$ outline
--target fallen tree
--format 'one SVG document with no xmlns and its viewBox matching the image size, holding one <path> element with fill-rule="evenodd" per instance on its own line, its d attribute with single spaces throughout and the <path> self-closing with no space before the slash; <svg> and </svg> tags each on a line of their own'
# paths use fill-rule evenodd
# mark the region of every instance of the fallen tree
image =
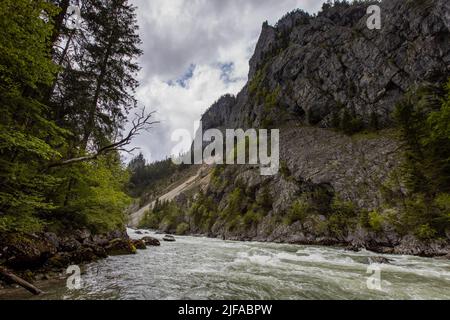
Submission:
<svg viewBox="0 0 450 320">
<path fill-rule="evenodd" d="M 39 295 L 44 293 L 44 292 L 33 285 L 9 271 L 5 268 L 0 266 L 0 275 L 1 275 L 8 280 L 19 285 L 20 286 L 24 288 L 30 292 L 35 295 Z"/>
</svg>

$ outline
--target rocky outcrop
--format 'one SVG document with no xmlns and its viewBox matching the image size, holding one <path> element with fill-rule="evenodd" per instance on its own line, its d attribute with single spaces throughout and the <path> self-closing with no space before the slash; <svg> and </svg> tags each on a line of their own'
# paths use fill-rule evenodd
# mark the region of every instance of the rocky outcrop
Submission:
<svg viewBox="0 0 450 320">
<path fill-rule="evenodd" d="M 146 244 L 144 240 L 133 240 L 132 243 L 134 247 L 138 250 L 145 250 L 147 248 Z"/>
<path fill-rule="evenodd" d="M 437 241 L 420 240 L 413 236 L 398 233 L 388 224 L 373 228 L 367 220 L 367 214 L 374 210 L 384 210 L 386 186 L 391 184 L 401 160 L 402 148 L 393 129 L 392 112 L 407 92 L 425 84 L 444 84 L 450 73 L 450 3 L 445 0 L 410 1 L 398 0 L 373 2 L 381 7 L 382 28 L 371 30 L 367 27 L 367 9 L 371 2 L 325 4 L 322 11 L 313 16 L 299 10 L 286 15 L 274 26 L 264 23 L 254 54 L 250 61 L 249 82 L 236 97 L 227 95 L 218 100 L 202 117 L 203 129 L 280 128 L 280 157 L 282 168 L 279 174 L 271 177 L 261 177 L 258 166 L 232 166 L 218 172 L 204 191 L 212 203 L 217 203 L 218 218 L 207 232 L 203 226 L 191 226 L 191 234 L 208 232 L 210 236 L 236 240 L 253 240 L 309 244 L 342 245 L 355 249 L 363 248 L 383 253 L 397 253 L 427 256 L 444 256 L 450 251 L 449 238 Z M 230 200 L 236 190 L 242 196 L 233 208 L 240 216 L 225 217 L 222 213 L 230 208 Z M 271 199 L 270 205 L 262 208 L 259 200 L 266 192 Z M 403 183 L 396 179 L 395 188 L 406 194 Z M 355 128 L 346 133 L 344 118 Z M 303 207 L 292 214 L 295 203 L 300 200 Z M 348 203 L 352 204 L 359 213 L 353 214 Z M 336 200 L 340 201 L 341 208 L 334 208 Z M 368 129 L 364 134 L 353 134 Z"/>
<path fill-rule="evenodd" d="M 19 234 L 5 234 L 0 237 L 0 259 L 5 262 L 8 266 L 15 268 L 30 268 L 42 266 L 49 258 L 56 254 L 58 250 L 58 243 L 54 243 L 46 238 L 35 235 Z"/>
<path fill-rule="evenodd" d="M 93 235 L 87 230 L 77 230 L 72 232 L 68 232 L 63 235 L 57 235 L 53 233 L 26 234 L 22 233 L 14 233 L 2 234 L 0 237 L 0 263 L 15 270 L 35 270 L 46 271 L 62 269 L 72 264 L 80 264 L 95 261 L 102 258 L 106 258 L 108 255 L 127 254 L 132 254 L 136 252 L 136 248 L 131 241 L 125 231 L 116 231 L 100 235 Z M 143 245 L 138 244 L 141 249 L 146 244 L 142 242 Z"/>
<path fill-rule="evenodd" d="M 412 87 L 421 83 L 443 83 L 450 73 L 449 3 L 445 0 L 415 1 L 391 0 L 378 3 L 382 13 L 382 30 L 369 30 L 366 24 L 368 16 L 366 12 L 370 3 L 348 4 L 339 4 L 325 7 L 316 17 L 297 11 L 287 15 L 274 28 L 265 22 L 254 54 L 250 61 L 249 84 L 234 98 L 221 99 L 204 115 L 203 122 L 205 128 L 220 128 L 223 124 L 229 128 L 261 127 L 268 124 L 279 125 L 290 119 L 323 127 L 331 127 L 333 116 L 347 111 L 368 126 L 371 117 L 377 117 L 381 126 L 389 126 L 391 122 L 391 113 L 397 101 Z M 275 92 L 276 106 L 267 105 L 265 99 Z"/>
<path fill-rule="evenodd" d="M 109 255 L 113 256 L 120 255 L 135 254 L 136 252 L 136 248 L 131 240 L 127 239 L 117 238 L 118 239 L 111 240 L 107 246 L 106 245 L 105 249 L 108 254 Z"/>
</svg>

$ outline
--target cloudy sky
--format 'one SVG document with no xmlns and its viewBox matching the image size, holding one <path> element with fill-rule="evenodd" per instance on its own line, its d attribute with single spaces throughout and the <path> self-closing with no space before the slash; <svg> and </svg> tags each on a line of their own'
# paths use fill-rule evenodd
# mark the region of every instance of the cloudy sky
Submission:
<svg viewBox="0 0 450 320">
<path fill-rule="evenodd" d="M 261 30 L 262 23 L 267 19 L 272 26 L 286 13 L 299 7 L 311 13 L 319 10 L 323 1 L 319 0 L 138 0 L 131 0 L 137 7 L 140 30 L 144 53 L 140 60 L 141 70 L 139 77 L 141 84 L 137 94 L 140 105 L 156 112 L 155 119 L 161 122 L 150 131 L 136 138 L 133 146 L 139 147 L 148 161 L 159 160 L 171 155 L 173 148 L 177 143 L 171 141 L 171 134 L 178 129 L 187 129 L 194 132 L 194 122 L 199 120 L 202 114 L 221 96 L 226 93 L 237 94 L 246 83 L 248 71 L 248 62 L 253 52 Z"/>
</svg>

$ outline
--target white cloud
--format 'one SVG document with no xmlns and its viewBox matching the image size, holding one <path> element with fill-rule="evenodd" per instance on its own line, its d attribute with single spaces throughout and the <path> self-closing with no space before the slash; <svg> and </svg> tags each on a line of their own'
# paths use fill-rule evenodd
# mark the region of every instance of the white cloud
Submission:
<svg viewBox="0 0 450 320">
<path fill-rule="evenodd" d="M 310 12 L 316 12 L 321 6 L 322 1 L 310 0 L 154 0 L 132 0 L 137 9 L 141 37 L 143 41 L 144 56 L 140 59 L 142 70 L 139 76 L 141 86 L 136 95 L 140 104 L 157 111 L 154 119 L 162 122 L 148 133 L 143 134 L 134 141 L 134 146 L 140 147 L 146 158 L 152 161 L 169 156 L 175 143 L 170 138 L 173 131 L 180 128 L 192 131 L 194 122 L 199 120 L 202 113 L 221 96 L 227 93 L 236 94 L 244 85 L 247 79 L 249 61 L 260 33 L 262 23 L 266 20 L 273 24 L 286 13 L 298 7 Z M 184 85 L 176 82 L 184 77 L 192 65 L 196 66 L 191 77 L 185 80 Z M 233 81 L 227 81 L 220 66 L 225 64 L 233 65 L 227 77 Z"/>
</svg>

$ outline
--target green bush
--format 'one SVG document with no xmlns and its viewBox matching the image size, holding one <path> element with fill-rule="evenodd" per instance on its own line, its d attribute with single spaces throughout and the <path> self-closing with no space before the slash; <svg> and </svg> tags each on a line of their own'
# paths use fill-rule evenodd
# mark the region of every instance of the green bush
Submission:
<svg viewBox="0 0 450 320">
<path fill-rule="evenodd" d="M 256 225 L 261 221 L 261 217 L 260 214 L 252 210 L 250 210 L 244 215 L 242 219 L 243 223 L 246 227 L 251 227 Z"/>
<path fill-rule="evenodd" d="M 341 238 L 345 237 L 348 231 L 354 229 L 358 221 L 358 212 L 355 207 L 354 203 L 347 201 L 343 201 L 335 196 L 331 205 L 332 213 L 328 220 L 328 226 L 331 233 L 335 236 Z"/>
<path fill-rule="evenodd" d="M 184 222 L 183 222 L 179 224 L 176 229 L 176 234 L 179 235 L 183 235 L 187 234 L 187 233 L 189 230 L 190 229 L 188 224 Z"/>
<path fill-rule="evenodd" d="M 369 222 L 368 220 L 369 225 L 372 230 L 377 232 L 381 232 L 383 228 L 384 218 L 380 213 L 376 211 L 373 211 L 369 213 Z"/>
<path fill-rule="evenodd" d="M 429 240 L 435 238 L 437 233 L 433 228 L 431 228 L 429 224 L 424 224 L 426 225 L 422 225 L 417 228 L 415 234 L 417 237 L 418 238 L 422 240 Z"/>
<path fill-rule="evenodd" d="M 290 225 L 295 224 L 293 223 L 300 221 L 302 224 L 311 212 L 311 207 L 305 200 L 301 199 L 299 199 L 294 202 L 291 207 L 288 211 L 287 215 L 284 220 L 285 224 Z"/>
<path fill-rule="evenodd" d="M 279 100 L 279 98 L 281 91 L 281 87 L 278 85 L 276 89 L 272 92 L 265 92 L 264 103 L 264 108 L 265 112 L 269 112 L 274 109 L 277 105 Z"/>
</svg>

